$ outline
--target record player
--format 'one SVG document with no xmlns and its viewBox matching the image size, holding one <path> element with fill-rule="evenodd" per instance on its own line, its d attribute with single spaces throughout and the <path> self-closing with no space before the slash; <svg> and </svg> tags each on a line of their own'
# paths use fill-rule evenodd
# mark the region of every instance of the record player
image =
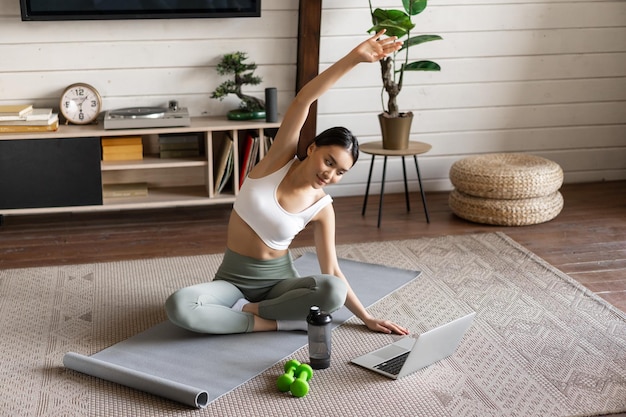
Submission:
<svg viewBox="0 0 626 417">
<path fill-rule="evenodd" d="M 187 108 L 180 108 L 175 101 L 169 102 L 169 107 L 135 107 L 110 110 L 105 113 L 104 122 L 104 130 L 115 129 L 149 128 L 160 127 L 181 127 L 190 126 L 191 122 Z"/>
</svg>

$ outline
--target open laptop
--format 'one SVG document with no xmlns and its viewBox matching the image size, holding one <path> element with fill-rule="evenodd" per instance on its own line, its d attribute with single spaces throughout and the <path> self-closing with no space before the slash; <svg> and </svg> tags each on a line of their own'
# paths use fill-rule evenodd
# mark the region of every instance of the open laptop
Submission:
<svg viewBox="0 0 626 417">
<path fill-rule="evenodd" d="M 356 358 L 351 361 L 356 364 L 393 379 L 398 379 L 430 365 L 451 355 L 457 348 L 460 342 L 472 323 L 476 313 L 473 312 L 414 337 L 408 336 L 386 346 Z"/>
</svg>

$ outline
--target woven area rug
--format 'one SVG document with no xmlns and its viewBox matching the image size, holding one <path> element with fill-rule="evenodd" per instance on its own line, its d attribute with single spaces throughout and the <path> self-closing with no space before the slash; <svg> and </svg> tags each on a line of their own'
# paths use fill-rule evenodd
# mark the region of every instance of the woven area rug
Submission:
<svg viewBox="0 0 626 417">
<path fill-rule="evenodd" d="M 166 320 L 161 303 L 170 292 L 194 281 L 195 277 L 208 275 L 219 265 L 220 255 L 0 271 L 0 333 L 1 383 L 0 415 L 23 416 L 227 416 L 311 415 L 340 416 L 382 415 L 407 416 L 573 416 L 606 414 L 626 411 L 626 316 L 503 234 L 493 233 L 400 241 L 365 243 L 338 247 L 339 257 L 423 272 L 419 278 L 369 308 L 371 313 L 395 320 L 416 332 L 427 330 L 473 309 L 478 313 L 474 324 L 453 356 L 396 382 L 349 364 L 351 358 L 392 341 L 396 336 L 371 333 L 353 318 L 333 331 L 333 367 L 314 373 L 310 394 L 301 399 L 276 391 L 275 380 L 282 373 L 281 362 L 200 410 L 62 368 L 61 360 L 65 352 L 72 351 L 90 355 Z M 292 357 L 306 362 L 307 347 L 297 350 Z M 294 250 L 294 256 L 311 251 L 311 247 Z"/>
</svg>

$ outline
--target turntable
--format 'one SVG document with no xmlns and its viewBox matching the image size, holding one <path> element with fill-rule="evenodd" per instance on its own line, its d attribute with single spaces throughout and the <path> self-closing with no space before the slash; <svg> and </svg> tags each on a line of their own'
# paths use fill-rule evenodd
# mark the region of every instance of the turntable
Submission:
<svg viewBox="0 0 626 417">
<path fill-rule="evenodd" d="M 169 107 L 135 107 L 110 110 L 105 113 L 104 122 L 104 130 L 115 129 L 149 128 L 160 127 L 181 127 L 190 126 L 191 122 L 187 108 L 180 108 L 172 102 Z"/>
</svg>

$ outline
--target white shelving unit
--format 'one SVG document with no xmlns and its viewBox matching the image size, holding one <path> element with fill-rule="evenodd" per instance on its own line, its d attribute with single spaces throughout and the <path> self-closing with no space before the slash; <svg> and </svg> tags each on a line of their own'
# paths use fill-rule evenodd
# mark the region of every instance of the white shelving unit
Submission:
<svg viewBox="0 0 626 417">
<path fill-rule="evenodd" d="M 148 128 L 134 129 L 104 130 L 101 125 L 75 126 L 62 126 L 55 132 L 0 134 L 0 152 L 9 152 L 13 147 L 2 147 L 2 142 L 30 140 L 29 152 L 37 153 L 38 143 L 31 140 L 53 141 L 64 145 L 64 139 L 87 138 L 91 141 L 107 138 L 130 136 L 141 136 L 144 147 L 144 156 L 142 160 L 122 161 L 99 161 L 99 171 L 95 168 L 95 174 L 100 176 L 98 187 L 101 194 L 103 184 L 143 182 L 148 185 L 148 196 L 103 198 L 101 204 L 49 204 L 43 203 L 38 207 L 29 202 L 22 207 L 15 203 L 7 203 L 11 196 L 6 190 L 16 189 L 21 191 L 19 182 L 30 175 L 46 177 L 46 167 L 31 166 L 30 171 L 22 171 L 11 178 L 0 178 L 0 192 L 4 188 L 5 198 L 0 194 L 0 215 L 57 213 L 62 212 L 84 212 L 210 205 L 232 203 L 239 190 L 239 178 L 241 158 L 246 137 L 250 133 L 262 139 L 273 135 L 280 122 L 270 123 L 258 120 L 246 121 L 229 121 L 222 117 L 193 118 L 189 127 Z M 158 134 L 197 134 L 202 142 L 203 153 L 202 157 L 162 159 L 158 153 Z M 228 134 L 234 141 L 234 170 L 230 184 L 222 193 L 217 193 L 214 186 L 215 178 L 214 170 L 219 146 Z M 52 185 L 63 189 L 64 183 Z M 264 157 L 262 145 L 259 156 Z M 74 181 L 67 180 L 67 187 Z M 96 192 L 91 185 L 89 192 Z M 63 165 L 54 168 L 64 170 Z"/>
</svg>

